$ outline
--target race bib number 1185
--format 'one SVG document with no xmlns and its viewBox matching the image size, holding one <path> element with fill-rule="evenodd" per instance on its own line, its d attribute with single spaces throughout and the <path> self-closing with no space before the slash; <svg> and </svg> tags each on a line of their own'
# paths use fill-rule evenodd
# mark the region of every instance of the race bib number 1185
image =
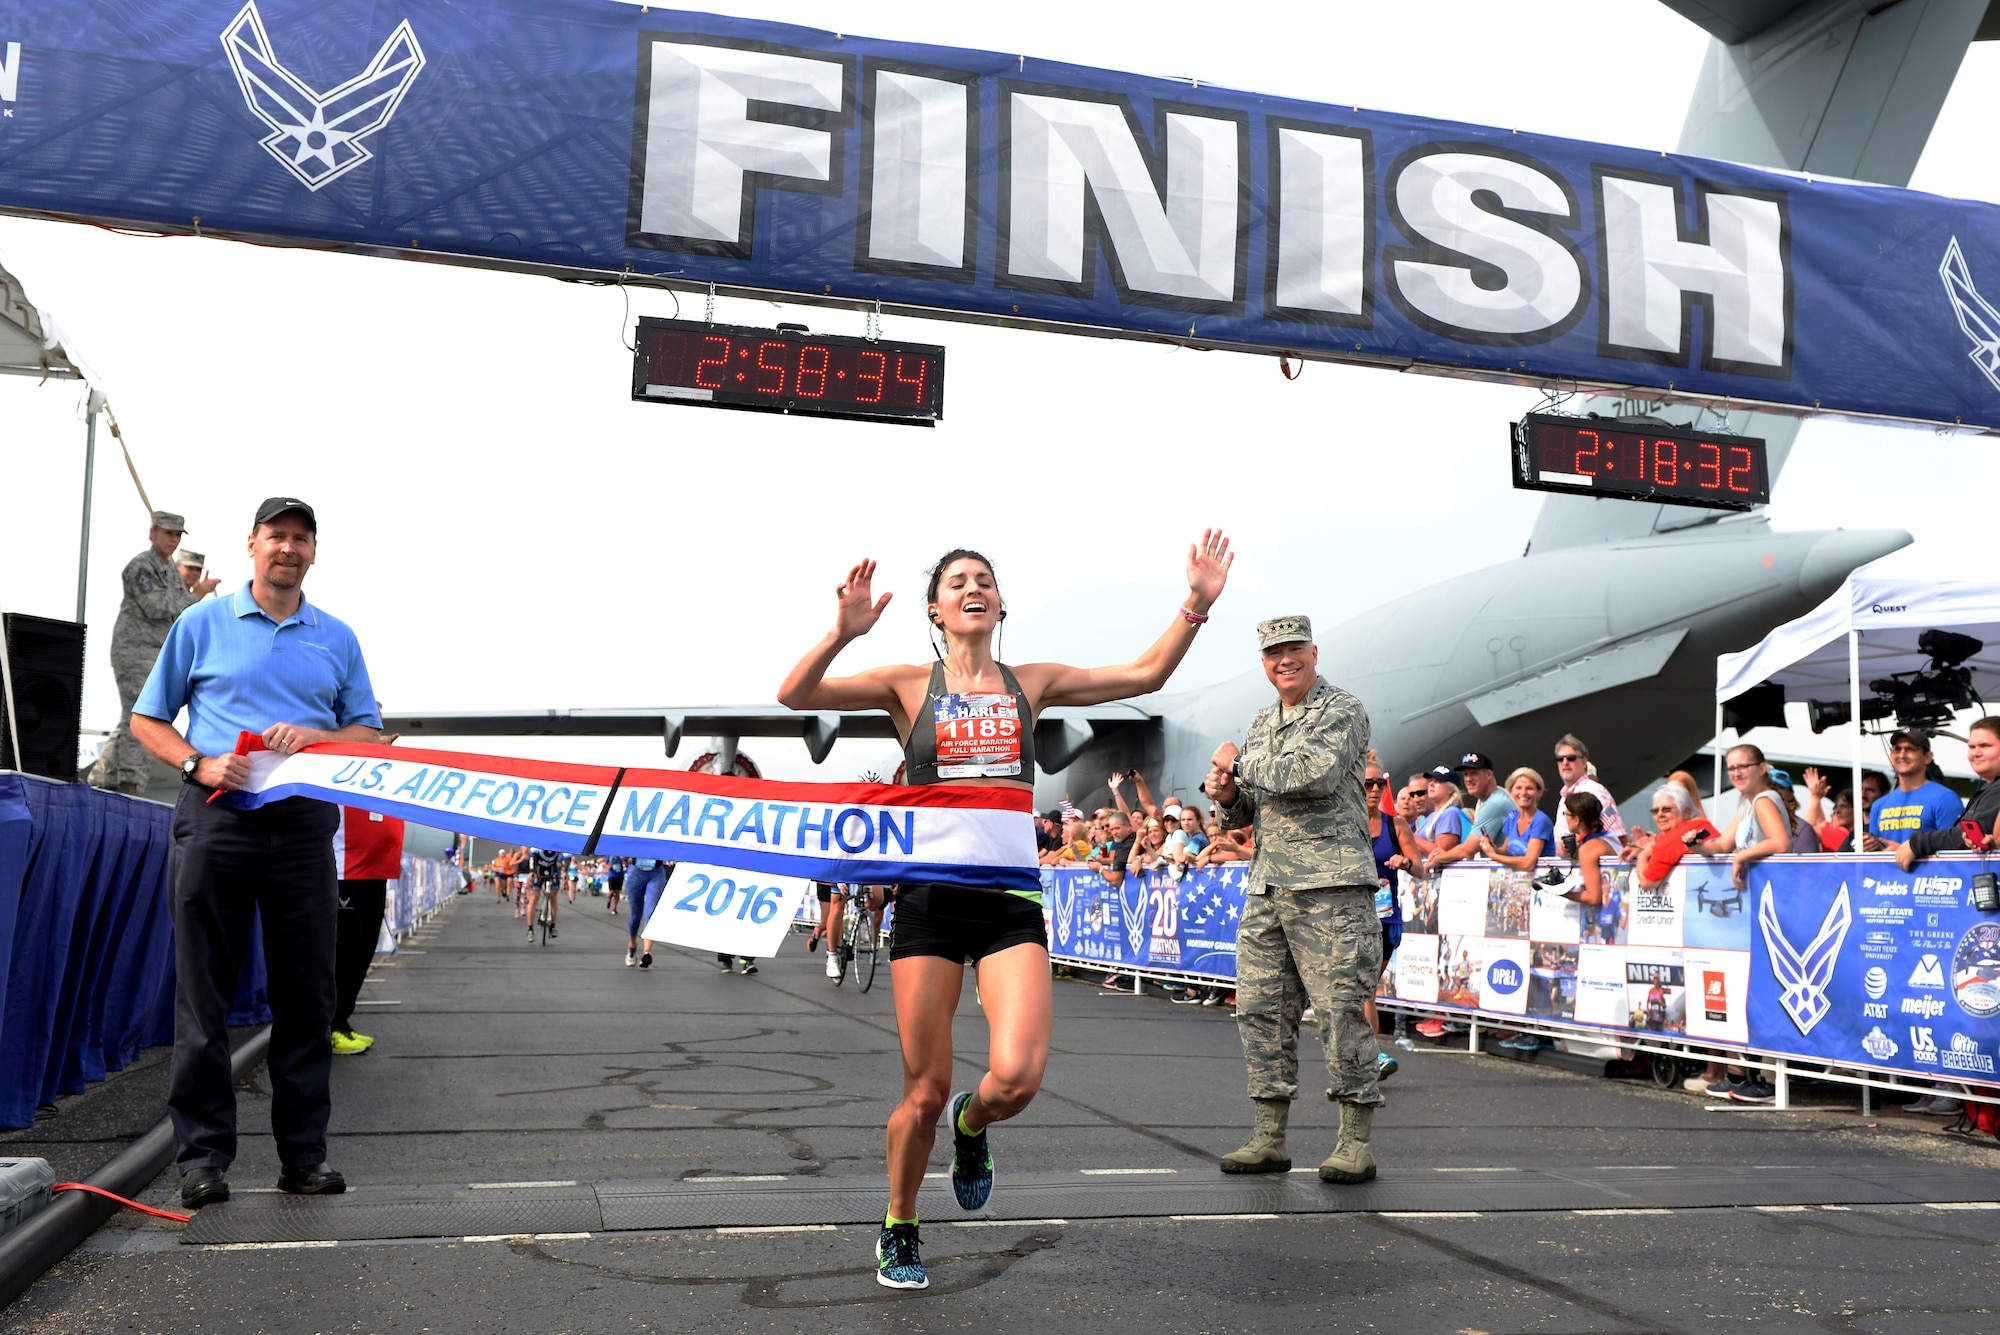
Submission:
<svg viewBox="0 0 2000 1335">
<path fill-rule="evenodd" d="M 1015 697 L 1010 694 L 969 694 L 947 693 L 935 697 L 934 706 L 938 775 L 941 779 L 958 778 L 1010 777 L 1021 775 L 1021 722 Z"/>
</svg>

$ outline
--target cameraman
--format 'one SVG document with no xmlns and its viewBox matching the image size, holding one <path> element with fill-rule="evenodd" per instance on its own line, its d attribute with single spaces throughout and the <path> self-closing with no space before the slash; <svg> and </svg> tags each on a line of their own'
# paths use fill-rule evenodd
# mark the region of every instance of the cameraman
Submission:
<svg viewBox="0 0 2000 1335">
<path fill-rule="evenodd" d="M 2000 816 L 2000 764 L 2000 717 L 1986 715 L 1970 725 L 1967 739 L 1967 756 L 1972 768 L 1983 784 L 1961 816 L 1961 822 L 1974 822 L 1989 840 L 1994 833 L 1996 816 Z M 1956 823 L 1943 829 L 1920 831 L 1911 835 L 1907 842 L 1894 846 L 1897 865 L 1906 872 L 1912 870 L 1917 862 L 1938 852 L 1965 850 L 1969 847 L 1962 823 Z"/>
</svg>

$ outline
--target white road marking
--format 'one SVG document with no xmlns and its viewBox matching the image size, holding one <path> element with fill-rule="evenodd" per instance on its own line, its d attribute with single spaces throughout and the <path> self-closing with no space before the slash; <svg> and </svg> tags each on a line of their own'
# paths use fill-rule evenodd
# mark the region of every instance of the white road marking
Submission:
<svg viewBox="0 0 2000 1335">
<path fill-rule="evenodd" d="M 810 1232 L 836 1231 L 835 1225 L 827 1224 L 815 1224 L 811 1225 L 767 1226 L 727 1226 L 719 1227 L 715 1230 L 718 1234 L 747 1235 L 776 1234 Z"/>
<path fill-rule="evenodd" d="M 1789 1213 L 1806 1212 L 1810 1207 L 1803 1205 L 1762 1205 L 1762 1206 L 1751 1207 L 1758 1211 L 1770 1213 Z"/>
<path fill-rule="evenodd" d="M 1184 1222 L 1199 1222 L 1215 1220 L 1230 1221 L 1266 1221 L 1278 1219 L 1278 1215 L 1267 1213 L 1237 1213 L 1233 1214 L 1189 1215 L 1168 1215 L 1169 1220 Z"/>
<path fill-rule="evenodd" d="M 532 1181 L 493 1182 L 468 1184 L 469 1189 L 479 1190 L 488 1189 L 534 1188 L 556 1188 L 577 1186 L 578 1182 L 574 1180 L 536 1180 Z"/>
<path fill-rule="evenodd" d="M 593 1236 L 588 1230 L 579 1232 L 540 1233 L 532 1235 L 535 1241 L 540 1241 L 587 1240 Z"/>
<path fill-rule="evenodd" d="M 1643 1171 L 1678 1171 L 1678 1166 L 1668 1165 L 1606 1165 L 1596 1167 L 1596 1171 L 1636 1170 Z"/>
<path fill-rule="evenodd" d="M 1177 1175 L 1178 1170 L 1170 1168 L 1097 1168 L 1079 1170 L 1084 1175 Z"/>
<path fill-rule="evenodd" d="M 1433 1171 L 1443 1173 L 1455 1173 L 1516 1172 L 1521 1170 L 1515 1167 L 1435 1167 Z"/>
<path fill-rule="evenodd" d="M 313 1240 L 307 1241 L 257 1242 L 226 1244 L 208 1244 L 203 1250 L 282 1250 L 330 1248 L 339 1245 L 333 1240 Z"/>
<path fill-rule="evenodd" d="M 971 1228 L 1028 1226 L 1043 1225 L 1066 1225 L 1067 1219 L 1051 1219 L 984 1220 L 956 1221 L 950 1226 Z"/>
<path fill-rule="evenodd" d="M 361 999 L 356 1002 L 356 1006 L 390 1006 L 402 1004 L 401 1000 L 377 999 Z"/>
<path fill-rule="evenodd" d="M 1481 1217 L 1478 1211 L 1402 1211 L 1394 1212 L 1384 1211 L 1379 1213 L 1381 1217 L 1390 1218 L 1433 1219 L 1476 1218 Z"/>
<path fill-rule="evenodd" d="M 466 1235 L 461 1240 L 466 1243 L 483 1243 L 500 1242 L 507 1243 L 532 1241 L 533 1234 L 518 1233 L 517 1234 L 481 1235 Z"/>
<path fill-rule="evenodd" d="M 683 1184 L 726 1182 L 781 1182 L 787 1180 L 784 1175 L 746 1175 L 742 1176 L 707 1176 L 685 1179 Z"/>
<path fill-rule="evenodd" d="M 1940 1210 L 2000 1210 L 2000 1202 L 1985 1201 L 1983 1202 L 1937 1202 L 1927 1203 L 1928 1208 Z"/>
<path fill-rule="evenodd" d="M 945 1172 L 931 1172 L 923 1175 L 926 1180 L 947 1178 L 949 1174 Z"/>
<path fill-rule="evenodd" d="M 1665 1208 L 1635 1207 L 1615 1207 L 1611 1208 L 1593 1208 L 1571 1210 L 1572 1215 L 1583 1216 L 1646 1215 L 1671 1215 L 1673 1211 Z"/>
</svg>

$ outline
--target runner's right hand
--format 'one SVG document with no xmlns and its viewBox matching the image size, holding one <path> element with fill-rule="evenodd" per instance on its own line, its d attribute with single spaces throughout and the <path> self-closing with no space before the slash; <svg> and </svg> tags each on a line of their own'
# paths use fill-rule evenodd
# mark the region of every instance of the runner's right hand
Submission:
<svg viewBox="0 0 2000 1335">
<path fill-rule="evenodd" d="M 837 633 L 842 640 L 852 640 L 868 633 L 874 626 L 893 597 L 893 593 L 884 593 L 879 600 L 872 601 L 872 579 L 877 563 L 868 558 L 851 568 L 843 584 L 837 587 Z"/>
</svg>

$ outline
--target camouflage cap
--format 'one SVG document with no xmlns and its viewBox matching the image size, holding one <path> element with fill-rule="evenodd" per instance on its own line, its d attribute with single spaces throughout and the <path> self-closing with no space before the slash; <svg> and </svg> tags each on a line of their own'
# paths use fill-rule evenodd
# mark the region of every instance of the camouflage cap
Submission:
<svg viewBox="0 0 2000 1335">
<path fill-rule="evenodd" d="M 174 560 L 175 565 L 199 568 L 205 567 L 206 561 L 204 554 L 182 547 L 175 552 Z"/>
<path fill-rule="evenodd" d="M 1289 615 L 1274 618 L 1258 623 L 1257 632 L 1260 652 L 1280 644 L 1294 642 L 1313 642 L 1310 618 L 1302 615 Z"/>
<path fill-rule="evenodd" d="M 187 526 L 184 516 L 162 510 L 154 510 L 151 514 L 151 524 L 155 527 L 174 532 L 185 532 Z"/>
</svg>

